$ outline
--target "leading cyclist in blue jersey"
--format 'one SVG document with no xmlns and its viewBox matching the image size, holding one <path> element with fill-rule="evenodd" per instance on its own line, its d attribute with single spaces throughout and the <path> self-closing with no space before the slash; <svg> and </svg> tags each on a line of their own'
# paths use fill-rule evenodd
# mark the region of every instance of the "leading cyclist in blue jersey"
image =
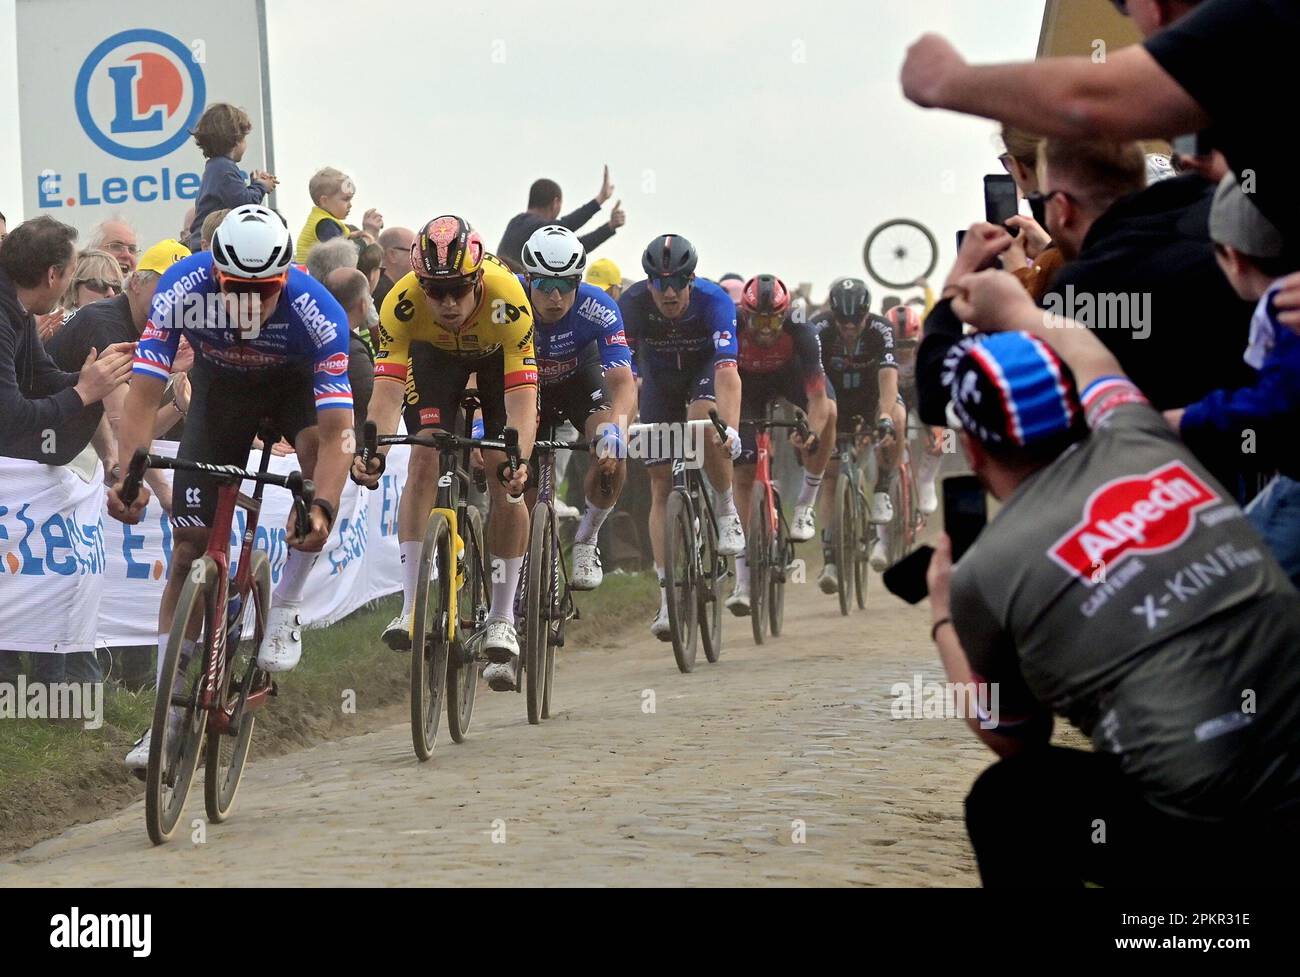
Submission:
<svg viewBox="0 0 1300 977">
<path fill-rule="evenodd" d="M 705 439 L 704 468 L 715 494 L 720 554 L 734 556 L 745 552 L 745 539 L 732 491 L 733 462 L 742 449 L 737 429 L 742 388 L 737 368 L 736 304 L 717 284 L 696 278 L 697 253 L 688 240 L 669 233 L 653 240 L 642 255 L 642 267 L 648 279 L 631 286 L 621 297 L 620 306 L 642 384 L 640 396 L 640 420 L 645 423 L 679 423 L 706 418 L 715 407 L 727 429 L 725 443 L 714 436 Z M 671 469 L 664 464 L 671 458 L 647 462 L 652 490 L 650 533 L 662 603 L 650 631 L 662 641 L 671 639 L 664 579 L 663 532 L 666 502 L 671 489 Z"/>
<path fill-rule="evenodd" d="M 119 430 L 119 457 L 126 459 L 150 444 L 153 423 L 182 334 L 194 350 L 191 400 L 177 458 L 201 462 L 244 466 L 261 420 L 268 417 L 278 432 L 295 444 L 302 470 L 317 486 L 309 534 L 298 538 L 291 517 L 286 533 L 290 553 L 277 587 L 257 661 L 264 670 L 281 673 L 295 667 L 301 654 L 300 605 L 307 575 L 329 534 L 354 452 L 352 398 L 348 375 L 348 317 L 325 287 L 291 265 L 294 244 L 283 218 L 259 204 L 235 208 L 218 227 L 210 249 L 175 263 L 157 283 L 148 324 L 137 347 L 133 375 Z M 173 553 L 159 618 L 159 665 L 160 669 L 175 606 L 192 561 L 203 555 L 215 510 L 218 485 L 213 478 L 177 471 L 173 484 Z M 138 522 L 150 495 L 145 487 L 129 510 L 123 503 L 121 480 L 109 492 L 109 513 L 126 522 Z M 147 767 L 149 736 L 146 732 L 127 758 L 128 767 Z"/>
</svg>

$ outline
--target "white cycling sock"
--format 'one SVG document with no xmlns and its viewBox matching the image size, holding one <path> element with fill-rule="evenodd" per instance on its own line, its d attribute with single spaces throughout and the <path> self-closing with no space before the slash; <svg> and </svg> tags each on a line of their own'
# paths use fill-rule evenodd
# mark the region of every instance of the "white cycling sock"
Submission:
<svg viewBox="0 0 1300 977">
<path fill-rule="evenodd" d="M 923 448 L 920 448 L 912 454 L 916 460 L 915 465 L 918 481 L 923 484 L 927 484 L 933 486 L 943 461 L 942 455 L 933 455 Z"/>
<path fill-rule="evenodd" d="M 492 607 L 488 619 L 501 620 L 513 624 L 515 619 L 514 614 L 514 605 L 520 573 L 524 559 L 522 555 L 514 558 L 498 558 L 503 566 L 502 580 L 492 582 Z"/>
<path fill-rule="evenodd" d="M 420 558 L 423 545 L 422 541 L 399 542 L 399 549 L 402 566 L 403 592 L 403 599 L 402 616 L 404 617 L 412 613 L 417 588 Z"/>
<path fill-rule="evenodd" d="M 665 581 L 666 577 L 664 569 L 656 563 L 655 568 L 656 575 L 659 583 L 660 601 L 660 614 L 667 614 L 667 602 Z"/>
<path fill-rule="evenodd" d="M 716 492 L 718 513 L 724 515 L 733 515 L 737 514 L 734 498 L 734 494 L 733 489 L 729 487 L 724 491 Z"/>
<path fill-rule="evenodd" d="M 282 571 L 281 579 L 273 594 L 274 603 L 278 605 L 301 603 L 303 593 L 309 574 L 319 555 L 318 553 L 309 553 L 298 550 L 290 550 L 286 563 Z"/>
<path fill-rule="evenodd" d="M 822 474 L 814 475 L 804 469 L 803 480 L 797 500 L 797 505 L 815 505 L 823 478 Z"/>
<path fill-rule="evenodd" d="M 596 544 L 599 531 L 612 508 L 599 508 L 587 498 L 586 508 L 582 515 L 579 525 L 574 538 L 574 543 L 591 544 Z"/>
<path fill-rule="evenodd" d="M 161 685 L 161 675 L 165 659 L 169 634 L 163 633 L 158 636 L 158 652 L 156 665 L 155 684 L 156 689 Z M 194 653 L 197 642 L 187 639 L 182 643 L 182 660 L 181 667 L 178 671 L 178 680 L 182 679 L 182 673 Z"/>
<path fill-rule="evenodd" d="M 747 591 L 749 587 L 749 573 L 746 555 L 743 553 L 735 557 L 735 565 L 736 585 L 738 589 Z"/>
</svg>

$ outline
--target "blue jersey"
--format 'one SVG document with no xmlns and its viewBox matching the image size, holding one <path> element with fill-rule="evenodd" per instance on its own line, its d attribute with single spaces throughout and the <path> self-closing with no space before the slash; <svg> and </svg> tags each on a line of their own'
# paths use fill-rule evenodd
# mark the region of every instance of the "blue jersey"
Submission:
<svg viewBox="0 0 1300 977">
<path fill-rule="evenodd" d="M 345 312 L 325 287 L 297 268 L 291 268 L 272 315 L 259 327 L 241 331 L 238 317 L 227 315 L 213 270 L 211 253 L 200 252 L 173 264 L 163 275 L 154 293 L 149 322 L 136 348 L 133 372 L 166 380 L 183 333 L 198 356 L 219 369 L 253 372 L 309 362 L 314 370 L 313 386 L 317 410 L 353 407 L 352 394 L 348 376 L 349 328 Z"/>
<path fill-rule="evenodd" d="M 684 314 L 674 321 L 664 317 L 655 305 L 647 281 L 637 282 L 624 292 L 619 302 L 625 324 L 628 341 L 635 352 L 639 372 L 643 377 L 648 369 L 679 370 L 711 359 L 714 367 L 725 365 L 735 367 L 737 352 L 736 306 L 728 294 L 719 286 L 707 280 L 697 279 L 692 284 L 689 303 Z"/>
<path fill-rule="evenodd" d="M 581 282 L 570 311 L 557 322 L 548 324 L 541 321 L 534 304 L 534 341 L 539 379 L 543 385 L 553 384 L 572 375 L 578 369 L 581 352 L 591 343 L 597 342 L 602 369 L 631 366 L 631 353 L 625 336 L 623 319 L 618 305 L 603 289 Z M 519 275 L 520 283 L 528 287 L 525 276 Z"/>
</svg>

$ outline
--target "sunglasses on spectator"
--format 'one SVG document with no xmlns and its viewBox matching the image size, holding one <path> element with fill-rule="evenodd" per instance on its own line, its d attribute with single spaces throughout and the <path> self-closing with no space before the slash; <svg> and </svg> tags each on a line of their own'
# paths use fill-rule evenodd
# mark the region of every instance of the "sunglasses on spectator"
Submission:
<svg viewBox="0 0 1300 977">
<path fill-rule="evenodd" d="M 138 255 L 139 249 L 137 245 L 119 241 L 111 241 L 104 248 L 112 253 L 123 252 L 133 256 Z"/>
<path fill-rule="evenodd" d="M 222 293 L 240 295 L 257 295 L 263 301 L 268 301 L 277 296 L 287 282 L 287 274 L 270 279 L 243 279 L 218 273 L 217 278 Z"/>
<path fill-rule="evenodd" d="M 998 156 L 999 162 L 1007 173 L 1014 175 L 1012 164 L 1013 159 L 1010 153 L 1004 153 Z"/>
<path fill-rule="evenodd" d="M 443 301 L 447 299 L 458 300 L 462 299 L 472 291 L 476 283 L 476 278 L 462 278 L 444 282 L 433 279 L 419 279 L 420 287 L 427 297 L 436 301 Z"/>
<path fill-rule="evenodd" d="M 650 282 L 657 290 L 662 291 L 671 288 L 677 291 L 681 291 L 688 287 L 693 279 L 693 274 L 687 273 L 680 273 L 672 275 L 653 277 Z"/>
<path fill-rule="evenodd" d="M 547 293 L 556 292 L 567 294 L 575 290 L 580 283 L 580 279 L 571 277 L 534 276 L 530 278 L 530 284 L 542 291 Z"/>
<path fill-rule="evenodd" d="M 99 279 L 86 279 L 75 282 L 75 286 L 88 288 L 94 293 L 102 295 L 112 294 L 116 295 L 121 293 L 122 287 L 119 283 L 106 281 Z"/>
<path fill-rule="evenodd" d="M 1038 205 L 1045 206 L 1053 197 L 1060 196 L 1074 203 L 1075 198 L 1066 191 L 1057 189 L 1044 193 L 1035 191 L 1025 195 L 1025 199 L 1032 205 Z"/>
</svg>

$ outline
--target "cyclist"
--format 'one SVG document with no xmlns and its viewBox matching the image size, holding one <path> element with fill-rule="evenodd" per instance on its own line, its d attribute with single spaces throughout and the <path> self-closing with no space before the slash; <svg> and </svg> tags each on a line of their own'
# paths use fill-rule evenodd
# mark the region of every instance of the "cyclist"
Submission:
<svg viewBox="0 0 1300 977">
<path fill-rule="evenodd" d="M 727 273 L 717 278 L 717 284 L 724 290 L 738 307 L 740 303 L 745 282 L 743 277 L 735 273 Z"/>
<path fill-rule="evenodd" d="M 917 416 L 916 357 L 922 333 L 921 315 L 916 305 L 910 303 L 892 308 L 885 314 L 894 330 L 900 395 L 910 418 Z M 942 459 L 943 427 L 924 427 L 918 422 L 909 429 L 909 449 L 917 480 L 919 510 L 927 516 L 938 509 L 937 493 L 935 485 Z"/>
<path fill-rule="evenodd" d="M 668 233 L 655 238 L 642 254 L 642 268 L 648 278 L 629 287 L 619 301 L 641 382 L 640 418 L 643 423 L 676 423 L 705 418 L 714 407 L 728 428 L 725 444 L 715 437 L 705 439 L 704 469 L 716 496 L 720 554 L 734 556 L 745 552 L 744 534 L 732 491 L 732 463 L 742 447 L 735 426 L 739 417 L 741 385 L 736 368 L 737 349 L 735 303 L 717 284 L 694 277 L 698 258 L 695 248 L 682 236 Z M 671 459 L 648 461 L 652 492 L 650 536 L 661 596 L 660 609 L 650 629 L 659 640 L 671 640 L 664 577 L 663 533 L 666 502 L 671 489 L 671 470 L 663 464 Z"/>
<path fill-rule="evenodd" d="M 871 566 L 880 571 L 887 563 L 888 543 L 887 532 L 894 513 L 889 493 L 901 453 L 899 439 L 905 430 L 905 410 L 898 389 L 893 330 L 888 320 L 870 313 L 870 293 L 865 282 L 856 278 L 838 278 L 831 289 L 827 310 L 811 320 L 821 339 L 823 365 L 838 400 L 837 432 L 869 436 L 875 441 L 878 464 L 878 477 L 869 506 L 869 520 L 881 527 L 870 555 Z M 817 582 L 824 593 L 835 593 L 838 588 L 838 571 L 834 563 L 830 532 L 831 492 L 822 496 L 824 566 Z M 826 473 L 832 480 L 839 474 L 838 457 L 831 457 Z M 874 430 L 858 430 L 866 418 L 875 418 Z"/>
<path fill-rule="evenodd" d="M 118 435 L 118 458 L 130 459 L 138 448 L 149 448 L 157 412 L 183 333 L 194 351 L 190 405 L 177 457 L 190 461 L 243 466 L 262 419 L 269 417 L 279 433 L 294 443 L 304 474 L 314 480 L 317 494 L 310 512 L 311 532 L 299 538 L 291 516 L 286 534 L 290 552 L 277 587 L 256 663 L 270 673 L 291 670 L 301 657 L 300 605 L 307 576 L 330 532 L 348 468 L 349 453 L 341 450 L 353 428 L 352 396 L 348 378 L 349 329 L 346 314 L 325 287 L 292 265 L 293 239 L 283 219 L 262 205 L 245 205 L 231 211 L 216 230 L 210 249 L 174 263 L 161 277 L 153 297 L 150 318 L 138 344 Z M 174 610 L 192 562 L 203 554 L 216 506 L 219 483 L 212 477 L 177 471 L 172 488 L 172 560 L 159 614 L 158 668 L 161 672 Z M 121 479 L 109 490 L 109 513 L 127 523 L 137 523 L 151 494 L 145 486 L 129 511 L 123 503 Z M 150 735 L 147 731 L 127 756 L 128 767 L 147 768 Z"/>
<path fill-rule="evenodd" d="M 471 375 L 475 373 L 487 434 L 497 438 L 508 425 L 518 432 L 521 457 L 530 455 L 537 425 L 537 370 L 534 355 L 532 314 L 522 285 L 502 262 L 486 252 L 480 236 L 463 218 L 446 214 L 426 223 L 411 248 L 411 271 L 397 281 L 383 302 L 370 415 L 382 436 L 395 432 L 400 414 L 409 433 L 455 429 L 459 403 Z M 511 504 L 508 497 L 520 497 L 527 483 L 527 465 L 521 465 L 507 481 L 489 478 L 491 513 L 488 529 L 488 550 L 502 565 L 493 575 L 491 613 L 485 627 L 485 649 L 489 662 L 482 675 L 494 691 L 514 690 L 519 652 L 514 623 L 514 597 L 527 541 L 528 515 L 524 504 Z M 382 639 L 393 651 L 409 650 L 419 562 L 429 511 L 436 501 L 440 469 L 437 449 L 413 444 L 399 507 L 399 547 L 403 573 L 403 607 L 383 632 Z M 373 458 L 368 472 L 357 457 L 353 465 L 353 478 L 367 486 L 377 485 L 382 463 Z M 486 451 L 484 463 L 493 472 L 507 459 L 502 451 Z"/>
<path fill-rule="evenodd" d="M 779 396 L 805 412 L 813 435 L 806 441 L 795 433 L 790 438 L 803 463 L 803 478 L 790 529 L 790 538 L 802 542 L 815 536 L 815 505 L 825 469 L 835 444 L 836 402 L 824 371 L 818 336 L 813 327 L 792 311 L 791 294 L 781 279 L 765 274 L 750 279 L 743 287 L 738 323 L 738 366 L 742 387 L 741 419 L 761 419 L 768 403 Z M 751 425 L 742 425 L 742 452 L 736 463 L 735 497 L 743 526 L 748 526 L 757 458 L 756 429 Z M 736 556 L 736 585 L 725 605 L 738 617 L 749 614 L 749 576 L 745 553 Z"/>
<path fill-rule="evenodd" d="M 636 410 L 636 385 L 631 370 L 631 357 L 618 304 L 599 287 L 581 281 L 588 257 L 579 236 L 561 225 L 547 225 L 534 232 L 521 250 L 521 262 L 526 273 L 519 280 L 528 287 L 536 323 L 535 339 L 542 419 L 567 420 L 583 433 L 596 450 L 585 484 L 586 507 L 574 537 L 570 585 L 577 590 L 595 590 L 603 576 L 597 545 L 598 532 L 618 499 L 626 478 L 625 431 Z M 609 493 L 600 490 L 601 474 L 609 479 Z"/>
</svg>

